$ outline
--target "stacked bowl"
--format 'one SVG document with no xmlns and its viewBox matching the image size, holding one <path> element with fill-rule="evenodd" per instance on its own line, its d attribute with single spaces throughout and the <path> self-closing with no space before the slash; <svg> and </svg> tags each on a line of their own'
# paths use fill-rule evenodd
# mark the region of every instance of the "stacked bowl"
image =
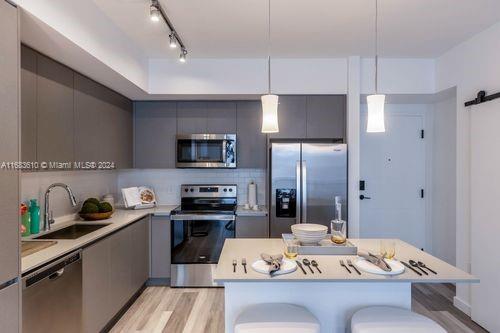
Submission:
<svg viewBox="0 0 500 333">
<path fill-rule="evenodd" d="M 304 223 L 302 224 L 295 224 L 291 226 L 292 234 L 298 239 L 302 245 L 317 245 L 320 241 L 324 239 L 328 231 L 328 227 L 323 225 L 315 224 Z"/>
</svg>

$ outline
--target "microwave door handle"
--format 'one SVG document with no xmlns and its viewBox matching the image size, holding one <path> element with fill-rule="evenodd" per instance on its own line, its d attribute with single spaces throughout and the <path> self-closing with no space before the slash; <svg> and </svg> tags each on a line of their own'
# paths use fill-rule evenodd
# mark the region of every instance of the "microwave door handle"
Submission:
<svg viewBox="0 0 500 333">
<path fill-rule="evenodd" d="M 223 160 L 222 161 L 223 163 L 227 163 L 227 150 L 228 140 L 223 140 L 222 151 L 222 156 Z"/>
<path fill-rule="evenodd" d="M 299 224 L 301 223 L 301 181 L 300 177 L 301 167 L 301 162 L 297 160 L 296 165 L 296 223 Z"/>
</svg>

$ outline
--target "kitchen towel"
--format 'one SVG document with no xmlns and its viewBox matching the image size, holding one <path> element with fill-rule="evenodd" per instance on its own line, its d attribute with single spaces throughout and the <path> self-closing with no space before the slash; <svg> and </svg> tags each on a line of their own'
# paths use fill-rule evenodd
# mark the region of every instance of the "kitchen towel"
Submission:
<svg viewBox="0 0 500 333">
<path fill-rule="evenodd" d="M 257 187 L 256 183 L 252 180 L 248 185 L 248 203 L 250 207 L 251 208 L 252 208 L 257 205 Z"/>
</svg>

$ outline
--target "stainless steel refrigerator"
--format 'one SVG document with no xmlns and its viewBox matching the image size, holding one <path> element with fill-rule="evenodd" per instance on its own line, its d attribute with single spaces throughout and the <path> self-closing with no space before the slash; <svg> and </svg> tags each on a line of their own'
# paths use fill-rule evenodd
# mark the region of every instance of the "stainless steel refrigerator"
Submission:
<svg viewBox="0 0 500 333">
<path fill-rule="evenodd" d="M 334 211 L 335 197 L 340 196 L 342 204 L 342 218 L 347 221 L 347 144 L 320 142 L 304 142 L 271 142 L 270 159 L 270 177 L 271 181 L 269 197 L 271 201 L 270 233 L 272 237 L 281 237 L 281 233 L 291 233 L 291 225 L 298 223 L 315 223 L 329 226 L 330 221 L 334 218 Z"/>
</svg>

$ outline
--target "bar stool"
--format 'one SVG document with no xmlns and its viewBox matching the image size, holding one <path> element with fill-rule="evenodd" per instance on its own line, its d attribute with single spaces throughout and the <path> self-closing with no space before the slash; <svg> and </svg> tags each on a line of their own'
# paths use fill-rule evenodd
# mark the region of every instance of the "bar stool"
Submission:
<svg viewBox="0 0 500 333">
<path fill-rule="evenodd" d="M 236 320 L 234 328 L 234 333 L 320 333 L 320 325 L 315 316 L 304 307 L 291 304 L 279 303 L 265 303 L 252 305 L 243 310 Z"/>
<path fill-rule="evenodd" d="M 406 309 L 386 306 L 375 306 L 362 309 L 358 311 L 352 316 L 351 323 L 351 332 L 354 333 L 415 333 L 446 333 L 445 329 L 431 319 Z"/>
</svg>

